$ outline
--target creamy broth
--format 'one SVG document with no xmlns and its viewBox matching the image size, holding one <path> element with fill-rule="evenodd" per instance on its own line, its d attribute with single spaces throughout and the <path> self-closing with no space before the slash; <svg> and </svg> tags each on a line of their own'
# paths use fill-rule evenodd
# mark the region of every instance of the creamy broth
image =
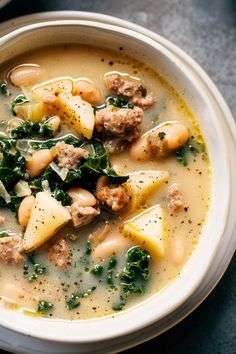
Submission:
<svg viewBox="0 0 236 354">
<path fill-rule="evenodd" d="M 145 200 L 129 211 L 129 205 L 117 215 L 111 212 L 106 208 L 87 225 L 75 228 L 69 223 L 58 231 L 55 235 L 34 250 L 33 261 L 47 268 L 33 280 L 35 269 L 31 260 L 26 257 L 18 265 L 1 262 L 0 279 L 0 293 L 2 306 L 8 306 L 28 314 L 37 315 L 37 308 L 39 301 L 48 301 L 54 306 L 42 315 L 49 317 L 75 320 L 107 315 L 114 312 L 113 306 L 124 302 L 120 297 L 121 289 L 119 274 L 123 271 L 128 250 L 140 245 L 150 253 L 150 277 L 145 284 L 144 294 L 130 294 L 124 306 L 124 310 L 159 292 L 174 281 L 193 252 L 205 223 L 210 200 L 210 168 L 204 141 L 195 118 L 183 100 L 169 84 L 157 73 L 143 64 L 126 56 L 125 51 L 121 48 L 116 52 L 89 47 L 66 46 L 45 48 L 29 53 L 8 63 L 1 70 L 1 80 L 9 80 L 8 73 L 19 64 L 36 64 L 45 70 L 45 75 L 38 83 L 62 77 L 85 78 L 91 80 L 101 91 L 104 98 L 114 93 L 105 86 L 104 76 L 111 72 L 124 73 L 135 80 L 140 79 L 145 88 L 155 99 L 156 103 L 145 111 L 140 135 L 166 122 L 179 122 L 187 128 L 198 151 L 195 155 L 188 152 L 187 157 L 188 161 L 186 167 L 179 162 L 174 151 L 164 158 L 160 159 L 153 157 L 145 161 L 134 161 L 130 156 L 130 145 L 123 151 L 109 155 L 112 167 L 118 175 L 128 175 L 140 171 L 168 171 L 169 175 L 162 184 L 145 196 Z M 157 204 L 163 209 L 163 219 L 164 255 L 158 256 L 151 246 L 146 246 L 123 230 L 124 223 L 130 221 L 142 212 Z M 53 265 L 48 256 L 48 249 L 61 237 L 65 238 L 69 248 L 69 260 L 67 266 L 62 269 Z M 22 90 L 9 84 L 10 96 L 1 95 L 0 106 L 1 119 L 6 122 L 13 118 L 9 110 L 9 106 L 16 95 L 21 94 Z M 0 226 L 0 230 L 11 230 L 17 234 L 23 231 L 17 220 L 14 213 L 6 208 L 0 208 L 0 215 L 5 217 L 5 222 Z M 180 192 L 181 207 L 172 209 L 169 205 L 170 201 L 167 197 L 169 189 L 173 184 L 177 185 Z M 74 292 L 81 292 L 77 300 L 78 307 L 69 310 L 66 305 Z M 76 134 L 72 128 L 62 124 L 61 130 L 54 137 L 62 136 L 68 133 Z M 91 270 L 96 265 L 101 265 L 103 269 L 100 274 L 95 275 Z M 2 132 L 6 132 L 4 122 L 1 122 Z M 114 256 L 116 264 L 110 264 Z M 116 244 L 115 249 L 112 245 L 113 239 Z M 105 250 L 100 250 L 102 243 Z M 107 278 L 110 274 L 110 284 Z"/>
</svg>

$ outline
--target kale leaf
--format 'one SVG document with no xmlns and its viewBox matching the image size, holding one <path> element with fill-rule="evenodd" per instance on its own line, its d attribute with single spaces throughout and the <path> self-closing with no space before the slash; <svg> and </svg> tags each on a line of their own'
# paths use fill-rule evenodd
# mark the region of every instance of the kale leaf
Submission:
<svg viewBox="0 0 236 354">
<path fill-rule="evenodd" d="M 114 96 L 108 96 L 105 103 L 99 105 L 93 106 L 95 112 L 105 108 L 109 105 L 111 105 L 115 107 L 120 108 L 133 109 L 134 107 L 135 106 L 131 103 L 129 101 L 127 98 Z"/>
<path fill-rule="evenodd" d="M 192 141 L 188 141 L 188 142 L 180 147 L 175 153 L 176 156 L 179 163 L 180 162 L 183 166 L 187 166 L 188 164 L 188 155 L 191 154 L 194 156 L 195 156 L 199 153 L 199 149 Z"/>
<path fill-rule="evenodd" d="M 11 105 L 11 111 L 13 115 L 16 115 L 15 108 L 16 106 L 24 103 L 29 101 L 24 94 L 21 94 L 16 97 L 15 98 L 12 102 Z"/>
<path fill-rule="evenodd" d="M 49 302 L 44 300 L 40 300 L 37 307 L 37 313 L 44 314 L 52 310 L 53 310 L 54 306 L 53 304 Z"/>
<path fill-rule="evenodd" d="M 126 257 L 126 262 L 125 266 L 124 271 L 119 274 L 119 276 L 122 293 L 120 297 L 120 302 L 116 304 L 112 307 L 114 311 L 118 311 L 122 309 L 125 305 L 129 296 L 133 294 L 143 294 L 145 290 L 147 282 L 150 276 L 149 264 L 151 257 L 148 251 L 144 250 L 137 246 L 135 246 L 128 251 Z"/>
<path fill-rule="evenodd" d="M 1 94 L 6 96 L 10 96 L 10 92 L 7 84 L 5 81 L 1 81 L 3 82 L 0 82 L 0 92 Z"/>
<path fill-rule="evenodd" d="M 94 286 L 92 287 L 87 289 L 86 291 L 78 292 L 73 293 L 71 297 L 67 302 L 66 300 L 66 306 L 68 310 L 72 310 L 80 306 L 80 303 L 79 299 L 88 297 L 88 296 L 96 290 L 96 286 Z"/>
<path fill-rule="evenodd" d="M 6 149 L 3 149 L 2 154 L 3 152 L 3 157 L 0 164 L 0 179 L 4 185 L 6 189 L 9 189 L 14 185 L 21 179 L 25 179 L 26 175 L 25 168 L 24 169 L 25 162 L 25 158 L 21 155 L 19 151 L 11 152 Z"/>
<path fill-rule="evenodd" d="M 47 137 L 51 135 L 53 131 L 46 123 L 30 122 L 25 122 L 18 127 L 12 130 L 11 133 L 12 138 L 16 139 L 20 139 L 38 137 Z"/>
</svg>

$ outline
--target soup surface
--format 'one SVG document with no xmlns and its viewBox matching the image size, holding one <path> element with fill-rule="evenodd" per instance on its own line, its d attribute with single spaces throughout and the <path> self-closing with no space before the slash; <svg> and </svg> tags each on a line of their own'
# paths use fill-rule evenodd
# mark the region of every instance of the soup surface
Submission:
<svg viewBox="0 0 236 354">
<path fill-rule="evenodd" d="M 206 149 L 198 124 L 183 100 L 161 76 L 143 64 L 127 56 L 123 47 L 116 52 L 83 46 L 47 47 L 27 54 L 8 63 L 1 69 L 0 124 L 0 224 L 0 289 L 1 305 L 34 315 L 75 320 L 107 315 L 134 305 L 166 287 L 177 277 L 196 246 L 206 218 L 210 197 L 210 173 Z"/>
</svg>

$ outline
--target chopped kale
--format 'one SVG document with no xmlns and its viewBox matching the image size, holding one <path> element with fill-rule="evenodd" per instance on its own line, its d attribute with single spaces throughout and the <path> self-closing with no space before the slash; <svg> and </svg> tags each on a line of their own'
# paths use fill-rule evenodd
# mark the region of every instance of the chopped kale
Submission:
<svg viewBox="0 0 236 354">
<path fill-rule="evenodd" d="M 109 260 L 107 268 L 107 282 L 113 289 L 114 287 L 114 269 L 115 269 L 117 265 L 117 261 L 115 257 L 113 255 Z"/>
<path fill-rule="evenodd" d="M 98 277 L 102 275 L 103 271 L 103 266 L 99 264 L 94 265 L 90 270 L 90 274 L 91 273 L 96 276 L 98 276 Z"/>
<path fill-rule="evenodd" d="M 8 237 L 12 235 L 12 232 L 9 230 L 1 230 L 0 233 L 0 238 Z"/>
<path fill-rule="evenodd" d="M 126 296 L 133 294 L 140 294 L 144 292 L 147 280 L 149 279 L 150 273 L 149 269 L 150 255 L 147 251 L 142 249 L 138 247 L 132 247 L 128 252 L 126 258 L 126 263 L 124 271 L 120 273 L 119 277 L 121 281 L 121 286 L 123 291 Z"/>
<path fill-rule="evenodd" d="M 32 122 L 25 122 L 18 127 L 12 130 L 11 133 L 12 138 L 16 139 L 20 139 L 38 137 L 47 137 L 51 135 L 53 131 L 48 125 L 44 123 Z"/>
<path fill-rule="evenodd" d="M 37 307 L 37 313 L 43 314 L 47 313 L 52 310 L 53 310 L 54 306 L 53 304 L 49 302 L 44 300 L 40 300 Z"/>
<path fill-rule="evenodd" d="M 0 163 L 0 179 L 4 185 L 7 190 L 11 188 L 14 185 L 21 179 L 25 179 L 26 177 L 26 172 L 24 167 L 25 163 L 25 159 L 17 150 L 12 152 L 9 151 L 6 146 L 2 149 L 2 151 L 3 157 Z M 2 143 L 0 140 L 0 144 Z"/>
<path fill-rule="evenodd" d="M 80 306 L 80 303 L 79 298 L 77 298 L 73 293 L 71 297 L 67 302 L 66 300 L 66 308 L 71 311 L 72 310 L 73 310 Z"/>
<path fill-rule="evenodd" d="M 95 154 L 94 156 L 90 156 L 86 158 L 84 163 L 80 168 L 82 172 L 86 173 L 87 171 L 92 172 L 96 174 L 104 174 L 110 178 L 112 183 L 123 183 L 127 181 L 128 177 L 129 176 L 121 176 L 117 175 L 115 171 L 111 168 L 109 163 L 109 159 L 103 144 L 99 139 L 94 139 L 93 144 L 93 146 Z"/>
<path fill-rule="evenodd" d="M 127 98 L 114 96 L 108 96 L 105 103 L 92 107 L 94 108 L 94 112 L 98 111 L 105 108 L 109 105 L 111 105 L 115 107 L 120 108 L 133 109 L 134 107 L 135 106 L 131 103 L 129 101 Z"/>
<path fill-rule="evenodd" d="M 106 100 L 107 105 L 112 105 L 116 107 L 121 108 L 133 109 L 134 107 L 134 106 L 131 102 L 130 104 L 128 99 L 123 97 L 109 96 Z"/>
<path fill-rule="evenodd" d="M 24 103 L 29 101 L 24 94 L 21 94 L 16 97 L 15 98 L 12 102 L 11 105 L 11 111 L 13 115 L 16 115 L 15 108 L 16 106 Z"/>
<path fill-rule="evenodd" d="M 188 157 L 189 153 L 195 156 L 199 153 L 199 148 L 193 142 L 189 141 L 188 142 L 180 147 L 175 153 L 176 156 L 179 163 L 180 162 L 183 166 L 187 166 L 188 164 Z"/>
<path fill-rule="evenodd" d="M 68 310 L 72 310 L 80 306 L 80 302 L 79 299 L 88 297 L 90 294 L 96 290 L 96 287 L 94 286 L 92 287 L 87 289 L 86 291 L 78 292 L 73 293 L 71 297 L 67 302 L 66 300 L 66 306 Z"/>
<path fill-rule="evenodd" d="M 61 202 L 63 206 L 71 205 L 72 199 L 69 195 L 69 194 L 64 191 L 61 189 L 57 187 L 56 187 L 54 191 L 52 192 L 52 196 L 56 199 Z"/>
<path fill-rule="evenodd" d="M 1 81 L 3 82 L 0 82 L 0 92 L 1 94 L 6 96 L 10 96 L 10 92 L 7 84 L 5 81 Z"/>
<path fill-rule="evenodd" d="M 43 275 L 47 273 L 47 269 L 41 265 L 42 264 L 36 262 L 34 258 L 34 254 L 33 253 L 29 253 L 27 257 L 27 261 L 29 268 L 31 268 L 33 272 L 30 276 L 29 274 L 28 280 L 30 283 L 35 281 L 38 280 L 38 276 Z"/>
</svg>

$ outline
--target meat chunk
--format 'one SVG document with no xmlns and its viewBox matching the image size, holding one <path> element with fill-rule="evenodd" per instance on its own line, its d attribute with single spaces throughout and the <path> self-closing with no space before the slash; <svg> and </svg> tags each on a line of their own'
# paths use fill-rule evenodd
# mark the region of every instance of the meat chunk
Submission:
<svg viewBox="0 0 236 354">
<path fill-rule="evenodd" d="M 116 92 L 116 94 L 129 98 L 131 98 L 131 102 L 135 105 L 140 107 L 145 110 L 146 109 L 150 108 L 155 102 L 154 98 L 149 94 L 148 96 L 146 90 L 142 85 L 140 82 L 136 82 L 128 80 L 121 76 L 117 74 L 111 74 L 113 75 L 109 75 L 105 78 L 107 86 L 109 89 Z"/>
<path fill-rule="evenodd" d="M 169 201 L 168 206 L 174 211 L 178 210 L 183 207 L 183 196 L 179 189 L 179 186 L 175 183 L 168 188 L 167 196 L 166 194 L 166 196 Z"/>
<path fill-rule="evenodd" d="M 10 236 L 8 237 L 4 237 L 0 239 L 0 259 L 3 263 L 8 264 L 16 264 L 21 263 L 24 259 L 22 252 L 23 250 L 21 241 L 20 237 L 16 236 Z"/>
<path fill-rule="evenodd" d="M 57 267 L 63 269 L 68 265 L 69 259 L 69 248 L 67 243 L 65 239 L 61 239 L 58 241 L 49 249 L 48 254 L 49 260 Z"/>
<path fill-rule="evenodd" d="M 115 212 L 119 212 L 129 203 L 130 199 L 130 197 L 127 190 L 124 186 L 117 184 L 109 184 L 104 186 L 98 191 L 97 196 L 98 200 L 100 201 L 109 207 Z"/>
<path fill-rule="evenodd" d="M 136 107 L 133 109 L 118 108 L 110 105 L 104 109 L 100 110 L 96 113 L 95 120 L 95 128 L 98 132 L 117 137 L 122 138 L 130 142 L 138 138 L 140 134 L 140 125 L 142 121 L 144 113 L 142 109 L 138 107 Z"/>
<path fill-rule="evenodd" d="M 74 201 L 71 206 L 68 207 L 71 214 L 72 220 L 74 227 L 78 227 L 82 225 L 85 225 L 92 221 L 92 219 L 96 216 L 100 214 L 100 211 L 97 204 L 94 206 L 81 206 L 79 202 L 78 201 Z"/>
<path fill-rule="evenodd" d="M 58 142 L 55 146 L 57 150 L 58 160 L 58 166 L 61 167 L 67 168 L 70 170 L 75 170 L 77 166 L 77 165 L 82 159 L 88 155 L 88 153 L 85 149 L 79 148 L 74 147 L 73 145 L 67 144 L 63 142 Z"/>
<path fill-rule="evenodd" d="M 4 216 L 0 214 L 0 225 L 3 225 L 5 222 L 5 216 Z"/>
</svg>

